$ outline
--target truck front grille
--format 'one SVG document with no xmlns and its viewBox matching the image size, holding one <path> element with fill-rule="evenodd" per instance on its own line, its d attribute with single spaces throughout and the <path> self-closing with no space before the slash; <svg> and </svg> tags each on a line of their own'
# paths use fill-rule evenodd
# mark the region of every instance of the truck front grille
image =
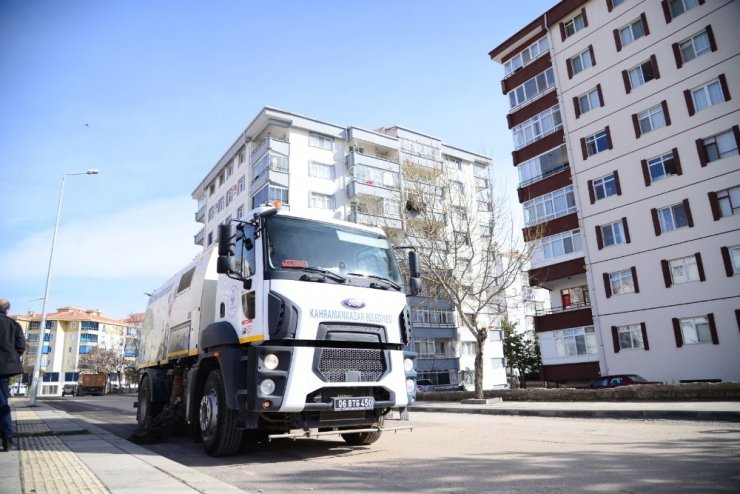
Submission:
<svg viewBox="0 0 740 494">
<path fill-rule="evenodd" d="M 315 371 L 328 382 L 376 382 L 383 376 L 387 369 L 386 355 L 384 350 L 343 348 L 321 348 L 316 350 L 320 354 Z"/>
</svg>

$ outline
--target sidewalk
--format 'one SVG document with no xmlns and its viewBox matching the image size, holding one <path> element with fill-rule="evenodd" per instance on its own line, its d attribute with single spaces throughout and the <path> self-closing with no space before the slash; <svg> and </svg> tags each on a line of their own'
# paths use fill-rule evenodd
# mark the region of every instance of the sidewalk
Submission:
<svg viewBox="0 0 740 494">
<path fill-rule="evenodd" d="M 740 402 L 727 401 L 715 402 L 702 401 L 662 402 L 619 402 L 613 401 L 565 402 L 504 401 L 496 402 L 492 401 L 486 404 L 464 404 L 456 402 L 419 401 L 409 409 L 412 413 L 417 412 L 476 413 L 481 414 L 576 418 L 650 419 L 740 422 Z"/>
<path fill-rule="evenodd" d="M 18 449 L 5 453 L 0 451 L 0 494 L 93 493 L 132 493 L 156 491 L 169 494 L 245 492 L 231 485 L 165 458 L 65 412 L 56 410 L 39 400 L 34 408 L 26 398 L 10 398 L 16 430 L 16 442 Z"/>
</svg>

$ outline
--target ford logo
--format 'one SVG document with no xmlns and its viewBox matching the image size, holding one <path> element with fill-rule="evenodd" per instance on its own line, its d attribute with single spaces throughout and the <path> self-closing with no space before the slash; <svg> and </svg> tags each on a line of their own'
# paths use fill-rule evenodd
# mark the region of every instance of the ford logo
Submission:
<svg viewBox="0 0 740 494">
<path fill-rule="evenodd" d="M 360 309 L 364 307 L 366 305 L 364 301 L 360 299 L 354 298 L 348 298 L 350 299 L 346 299 L 341 302 L 345 307 L 352 309 Z"/>
</svg>

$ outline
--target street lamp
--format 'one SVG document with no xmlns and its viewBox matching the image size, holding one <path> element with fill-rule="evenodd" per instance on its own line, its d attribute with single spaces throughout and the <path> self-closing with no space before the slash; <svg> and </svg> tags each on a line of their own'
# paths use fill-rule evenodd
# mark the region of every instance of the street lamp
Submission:
<svg viewBox="0 0 740 494">
<path fill-rule="evenodd" d="M 30 404 L 35 407 L 37 397 L 41 362 L 44 343 L 44 339 L 46 331 L 47 305 L 55 241 L 57 233 L 61 211 L 65 180 L 67 176 L 80 175 L 95 175 L 100 172 L 96 169 L 90 169 L 84 172 L 63 174 L 62 179 L 55 223 L 49 259 L 42 309 L 42 315 L 39 330 L 39 336 L 37 346 L 36 362 L 34 367 L 30 395 Z"/>
</svg>

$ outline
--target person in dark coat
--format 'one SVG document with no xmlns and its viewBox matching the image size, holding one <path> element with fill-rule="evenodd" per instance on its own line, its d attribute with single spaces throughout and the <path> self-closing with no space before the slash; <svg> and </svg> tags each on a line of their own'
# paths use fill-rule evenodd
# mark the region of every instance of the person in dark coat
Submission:
<svg viewBox="0 0 740 494">
<path fill-rule="evenodd" d="M 22 366 L 20 358 L 26 347 L 23 331 L 18 322 L 6 316 L 11 304 L 8 300 L 0 298 L 0 431 L 2 435 L 2 444 L 4 453 L 8 451 L 13 447 L 13 427 L 9 399 L 10 392 L 9 387 L 9 377 L 22 373 Z"/>
</svg>

